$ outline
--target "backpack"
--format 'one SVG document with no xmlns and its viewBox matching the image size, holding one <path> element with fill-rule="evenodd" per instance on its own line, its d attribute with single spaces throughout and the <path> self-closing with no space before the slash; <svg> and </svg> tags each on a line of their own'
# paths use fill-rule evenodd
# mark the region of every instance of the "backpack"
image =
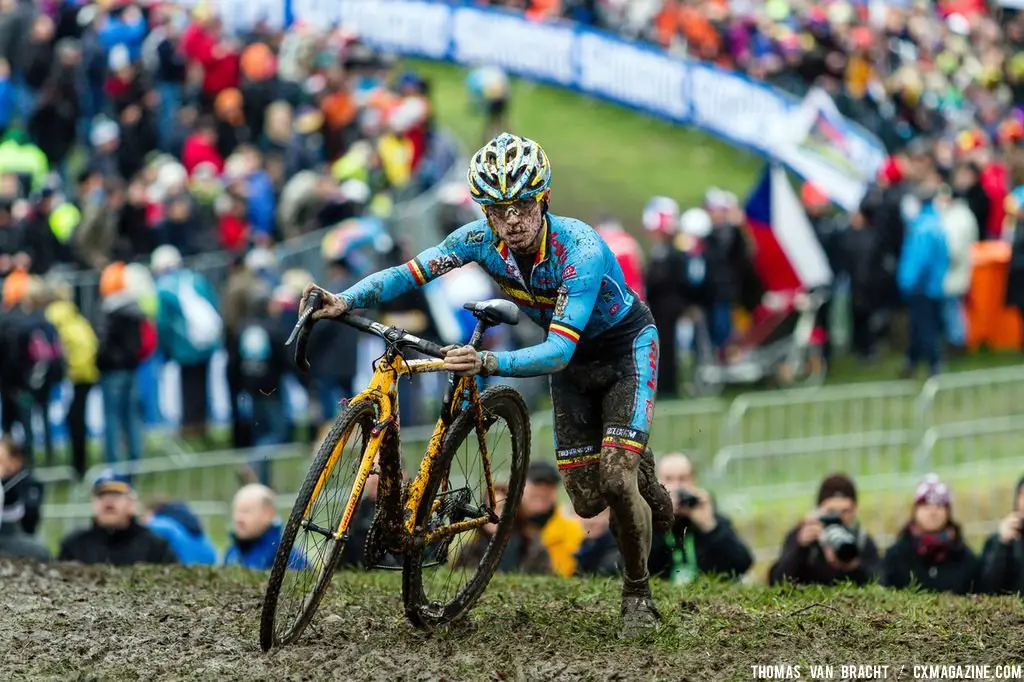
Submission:
<svg viewBox="0 0 1024 682">
<path fill-rule="evenodd" d="M 190 272 L 185 272 L 178 292 L 181 311 L 185 322 L 186 338 L 195 350 L 200 351 L 209 350 L 215 347 L 221 341 L 223 330 L 223 320 L 212 304 L 198 292 L 196 284 L 197 280 L 194 274 Z"/>
</svg>

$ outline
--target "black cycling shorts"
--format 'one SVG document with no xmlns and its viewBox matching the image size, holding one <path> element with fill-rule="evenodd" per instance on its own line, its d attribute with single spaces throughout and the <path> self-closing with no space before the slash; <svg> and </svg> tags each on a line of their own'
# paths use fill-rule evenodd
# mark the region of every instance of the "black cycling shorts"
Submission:
<svg viewBox="0 0 1024 682">
<path fill-rule="evenodd" d="M 628 315 L 620 324 L 597 337 L 580 343 L 567 367 L 550 378 L 556 457 L 559 469 L 564 470 L 598 463 L 602 447 L 616 447 L 642 453 L 647 444 L 654 415 L 659 354 L 659 339 L 652 315 L 646 304 L 637 299 Z"/>
</svg>

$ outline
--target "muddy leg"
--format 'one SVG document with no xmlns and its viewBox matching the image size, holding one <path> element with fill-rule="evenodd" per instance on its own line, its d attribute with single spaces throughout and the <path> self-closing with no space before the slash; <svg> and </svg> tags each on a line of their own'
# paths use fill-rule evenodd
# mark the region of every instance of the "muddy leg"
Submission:
<svg viewBox="0 0 1024 682">
<path fill-rule="evenodd" d="M 601 469 L 596 461 L 590 464 L 569 469 L 565 469 L 561 471 L 567 494 L 570 498 L 575 511 L 580 517 L 591 518 L 598 515 L 608 506 L 601 487 L 600 473 Z"/>
<path fill-rule="evenodd" d="M 624 594 L 649 595 L 649 580 L 648 561 L 652 539 L 652 518 L 651 509 L 640 493 L 637 478 L 639 454 L 622 448 L 606 447 L 602 449 L 600 464 L 600 488 L 605 502 L 610 508 L 612 522 L 623 559 L 625 573 Z"/>
</svg>

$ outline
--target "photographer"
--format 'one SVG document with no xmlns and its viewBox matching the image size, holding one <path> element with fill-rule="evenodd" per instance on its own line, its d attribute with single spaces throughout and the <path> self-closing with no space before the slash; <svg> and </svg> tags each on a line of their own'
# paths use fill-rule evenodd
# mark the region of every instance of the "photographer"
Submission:
<svg viewBox="0 0 1024 682">
<path fill-rule="evenodd" d="M 1000 522 L 997 532 L 992 534 L 985 543 L 980 562 L 979 591 L 988 594 L 1015 594 L 1024 595 L 1024 541 L 1022 535 L 1024 512 L 1024 477 L 1017 482 L 1013 511 Z"/>
<path fill-rule="evenodd" d="M 715 511 L 712 499 L 707 492 L 695 486 L 693 466 L 688 457 L 677 452 L 663 456 L 657 466 L 657 477 L 674 499 L 675 521 L 671 529 L 663 534 L 654 533 L 649 561 L 649 573 L 682 585 L 705 573 L 721 573 L 737 578 L 746 572 L 753 563 L 751 552 L 738 536 L 729 520 Z"/>
<path fill-rule="evenodd" d="M 769 571 L 769 584 L 774 585 L 786 580 L 799 584 L 817 584 L 828 585 L 850 580 L 859 586 L 876 579 L 880 569 L 879 553 L 875 542 L 859 525 L 856 519 L 856 491 L 853 481 L 844 474 L 832 474 L 823 480 L 819 489 L 817 508 L 786 536 L 779 558 Z"/>
</svg>

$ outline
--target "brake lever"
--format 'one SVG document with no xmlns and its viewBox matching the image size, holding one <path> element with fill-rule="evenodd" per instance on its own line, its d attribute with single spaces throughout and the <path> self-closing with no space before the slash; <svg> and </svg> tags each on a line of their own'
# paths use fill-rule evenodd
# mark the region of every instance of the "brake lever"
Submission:
<svg viewBox="0 0 1024 682">
<path fill-rule="evenodd" d="M 285 345 L 288 346 L 297 341 L 294 356 L 295 363 L 302 373 L 307 373 L 310 367 L 306 352 L 309 336 L 315 322 L 312 318 L 312 314 L 321 307 L 321 294 L 317 291 L 312 291 L 307 299 L 306 309 L 300 316 Z"/>
</svg>

